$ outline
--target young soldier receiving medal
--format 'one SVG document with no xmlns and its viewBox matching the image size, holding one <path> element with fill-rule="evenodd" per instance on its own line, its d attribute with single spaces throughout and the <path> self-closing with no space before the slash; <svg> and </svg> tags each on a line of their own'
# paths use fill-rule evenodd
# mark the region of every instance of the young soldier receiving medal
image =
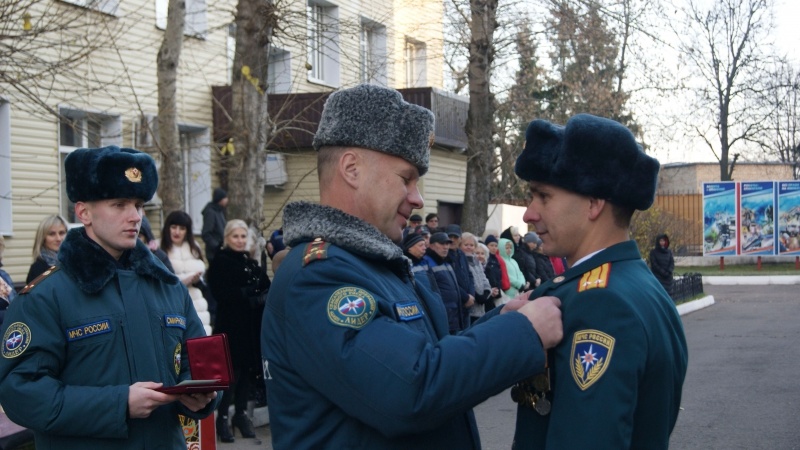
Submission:
<svg viewBox="0 0 800 450">
<path fill-rule="evenodd" d="M 512 389 L 512 398 L 519 404 L 514 449 L 666 449 L 678 414 L 687 363 L 687 349 L 682 324 L 672 300 L 642 260 L 636 244 L 629 236 L 628 229 L 634 210 L 646 210 L 653 204 L 659 168 L 658 161 L 646 155 L 627 128 L 611 120 L 583 114 L 572 117 L 564 127 L 536 119 L 527 128 L 525 148 L 515 165 L 516 175 L 529 182 L 532 200 L 524 216 L 541 238 L 544 254 L 566 258 L 570 269 L 539 287 L 530 296 L 531 300 L 544 295 L 559 297 L 562 303 L 564 340 L 549 352 L 546 372 L 522 382 Z"/>
</svg>

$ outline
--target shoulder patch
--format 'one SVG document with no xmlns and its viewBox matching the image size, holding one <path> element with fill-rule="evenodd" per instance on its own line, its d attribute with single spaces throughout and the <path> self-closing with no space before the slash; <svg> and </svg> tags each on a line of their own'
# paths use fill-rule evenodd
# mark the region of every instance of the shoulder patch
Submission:
<svg viewBox="0 0 800 450">
<path fill-rule="evenodd" d="M 307 245 L 304 251 L 303 262 L 303 267 L 314 261 L 325 259 L 327 258 L 327 250 L 330 245 L 331 244 L 324 242 L 321 238 L 317 238 Z"/>
<path fill-rule="evenodd" d="M 335 291 L 329 299 L 327 306 L 327 313 L 330 322 L 335 325 L 356 329 L 360 329 L 366 325 L 374 316 L 377 310 L 376 302 L 374 298 L 370 293 L 363 289 L 355 287 L 344 287 Z"/>
<path fill-rule="evenodd" d="M 609 275 L 611 267 L 611 263 L 606 263 L 589 271 L 583 274 L 578 283 L 578 292 L 582 292 L 586 290 L 598 288 L 604 288 L 608 287 Z"/>
<path fill-rule="evenodd" d="M 30 328 L 25 323 L 19 322 L 15 322 L 8 326 L 3 338 L 3 344 L 2 353 L 3 357 L 9 359 L 19 357 L 30 346 L 32 336 Z"/>
<path fill-rule="evenodd" d="M 33 280 L 22 289 L 18 293 L 18 295 L 22 295 L 27 294 L 31 290 L 39 283 L 46 278 L 59 270 L 59 266 L 51 266 L 39 276 Z"/>
<path fill-rule="evenodd" d="M 577 331 L 573 336 L 570 366 L 573 378 L 580 389 L 585 390 L 600 379 L 610 364 L 614 347 L 615 339 L 609 335 L 597 330 L 589 329 Z"/>
</svg>

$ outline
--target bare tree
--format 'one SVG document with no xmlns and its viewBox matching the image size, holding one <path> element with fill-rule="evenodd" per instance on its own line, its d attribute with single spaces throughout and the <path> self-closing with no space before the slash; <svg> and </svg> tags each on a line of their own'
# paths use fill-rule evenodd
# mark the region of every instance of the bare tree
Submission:
<svg viewBox="0 0 800 450">
<path fill-rule="evenodd" d="M 167 23 L 162 43 L 157 56 L 158 104 L 158 146 L 161 154 L 160 177 L 158 193 L 162 201 L 162 207 L 165 212 L 169 212 L 185 209 L 184 192 L 183 160 L 177 118 L 177 86 L 178 70 L 183 43 L 183 39 L 186 10 L 186 0 L 169 0 L 168 5 Z"/>
<path fill-rule="evenodd" d="M 680 42 L 679 51 L 683 59 L 692 69 L 698 80 L 691 88 L 695 93 L 695 115 L 688 115 L 692 132 L 703 141 L 719 162 L 721 181 L 732 180 L 735 164 L 743 153 L 733 151 L 749 142 L 754 143 L 768 124 L 765 112 L 757 108 L 757 99 L 765 94 L 765 70 L 769 61 L 766 41 L 770 26 L 771 0 L 714 0 L 709 8 L 703 8 L 708 3 L 689 0 L 688 6 L 680 8 L 681 14 L 685 19 L 682 27 L 674 29 Z M 698 121 L 701 116 L 707 119 Z"/>
<path fill-rule="evenodd" d="M 272 127 L 267 107 L 267 88 L 268 58 L 274 30 L 277 24 L 276 5 L 270 0 L 239 0 L 236 13 L 236 50 L 233 67 L 232 90 L 232 129 L 235 152 L 227 163 L 229 170 L 229 216 L 245 220 L 251 226 L 260 226 L 263 219 L 263 191 L 265 172 L 266 143 Z"/>
<path fill-rule="evenodd" d="M 764 99 L 764 106 L 769 110 L 769 126 L 765 129 L 760 145 L 768 159 L 775 160 L 792 165 L 794 179 L 800 179 L 800 72 L 796 71 L 788 61 L 779 61 L 767 76 L 769 88 Z"/>
<path fill-rule="evenodd" d="M 479 235 L 483 233 L 488 215 L 487 209 L 491 187 L 490 177 L 492 164 L 495 104 L 491 89 L 491 75 L 494 52 L 493 36 L 497 23 L 496 18 L 497 0 L 470 0 L 470 12 L 471 10 L 468 81 L 470 100 L 467 123 L 465 129 L 468 141 L 467 157 L 468 155 L 465 195 L 462 222 L 462 227 Z"/>
</svg>

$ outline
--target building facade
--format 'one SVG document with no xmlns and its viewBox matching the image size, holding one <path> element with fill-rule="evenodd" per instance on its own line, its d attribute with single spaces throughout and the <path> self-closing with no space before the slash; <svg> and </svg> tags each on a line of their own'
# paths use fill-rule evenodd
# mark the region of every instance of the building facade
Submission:
<svg viewBox="0 0 800 450">
<path fill-rule="evenodd" d="M 28 0 L 23 8 L 3 10 L 8 23 L 0 25 L 11 33 L 14 45 L 1 70 L 18 74 L 14 82 L 0 81 L 0 232 L 7 238 L 3 265 L 15 281 L 24 280 L 32 255 L 33 239 L 39 222 L 48 214 L 60 214 L 73 223 L 72 211 L 63 180 L 63 160 L 75 148 L 117 145 L 148 151 L 159 161 L 157 118 L 157 56 L 166 24 L 167 0 Z M 431 108 L 437 116 L 437 133 L 431 171 L 422 184 L 427 213 L 463 203 L 466 161 L 464 155 L 467 100 L 440 91 L 443 84 L 442 41 L 442 3 L 430 0 L 378 0 L 373 2 L 306 0 L 285 2 L 283 30 L 276 35 L 269 56 L 269 104 L 286 103 L 303 94 L 315 96 L 321 112 L 322 98 L 334 90 L 366 82 L 402 89 L 407 100 Z M 221 181 L 217 167 L 226 140 L 215 112 L 215 87 L 229 86 L 235 47 L 233 23 L 237 0 L 188 0 L 177 86 L 177 108 L 184 173 L 184 202 L 198 234 L 202 225 L 201 210 Z M 315 156 L 309 144 L 285 141 L 267 148 L 267 181 L 264 192 L 265 231 L 281 226 L 281 206 L 290 200 L 319 200 Z M 157 197 L 145 207 L 156 232 L 165 214 Z M 316 122 L 304 124 L 308 137 L 316 130 Z"/>
</svg>

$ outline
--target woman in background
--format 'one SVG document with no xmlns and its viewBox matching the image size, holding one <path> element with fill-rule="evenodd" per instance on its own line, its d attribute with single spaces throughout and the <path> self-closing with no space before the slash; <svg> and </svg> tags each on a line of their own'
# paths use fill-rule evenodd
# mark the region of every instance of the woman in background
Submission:
<svg viewBox="0 0 800 450">
<path fill-rule="evenodd" d="M 499 241 L 498 252 L 505 263 L 509 280 L 511 285 L 509 289 L 505 290 L 504 292 L 508 297 L 513 299 L 518 293 L 520 291 L 527 288 L 527 283 L 523 274 L 518 265 L 516 260 L 512 259 L 515 249 L 513 240 L 502 238 Z"/>
<path fill-rule="evenodd" d="M 227 222 L 224 228 L 224 239 L 222 249 L 218 251 L 210 265 L 207 275 L 210 290 L 217 301 L 217 315 L 214 327 L 214 333 L 226 333 L 228 337 L 235 380 L 228 391 L 224 392 L 218 411 L 216 426 L 217 434 L 222 442 L 234 442 L 233 432 L 237 427 L 244 438 L 255 438 L 252 422 L 246 414 L 250 382 L 260 370 L 261 364 L 259 344 L 262 317 L 266 295 L 270 286 L 270 281 L 264 269 L 252 258 L 248 248 L 248 227 L 244 221 L 235 219 Z M 233 401 L 235 410 L 231 423 L 233 431 L 228 425 L 229 408 Z"/>
<path fill-rule="evenodd" d="M 9 274 L 2 269 L 2 259 L 5 248 L 5 242 L 3 236 L 0 234 L 0 325 L 2 327 L 5 311 L 16 296 L 16 292 L 13 286 L 13 282 Z"/>
<path fill-rule="evenodd" d="M 59 215 L 49 215 L 40 222 L 35 237 L 32 255 L 33 255 L 34 261 L 30 267 L 26 279 L 26 284 L 28 284 L 52 266 L 58 265 L 57 255 L 59 248 L 65 237 L 67 232 L 67 223 L 65 219 Z"/>
<path fill-rule="evenodd" d="M 491 288 L 490 295 L 492 301 L 487 302 L 484 306 L 487 313 L 495 307 L 495 301 L 501 298 L 502 292 L 500 288 L 502 275 L 500 266 L 495 256 L 491 254 L 489 248 L 484 244 L 479 242 L 475 253 L 476 257 L 482 266 L 486 277 L 489 282 Z"/>
<path fill-rule="evenodd" d="M 205 265 L 199 245 L 195 242 L 192 230 L 192 219 L 188 214 L 182 211 L 173 211 L 165 219 L 161 234 L 160 248 L 167 254 L 175 274 L 188 289 L 191 298 L 198 315 L 204 326 L 207 335 L 211 335 L 210 314 L 208 307 L 208 303 L 199 287 L 203 284 L 202 276 L 205 271 Z"/>
<path fill-rule="evenodd" d="M 476 253 L 478 242 L 476 236 L 467 232 L 463 232 L 461 238 L 460 247 L 466 257 L 468 267 L 471 273 L 474 281 L 475 293 L 475 304 L 469 308 L 470 324 L 474 323 L 482 317 L 485 313 L 485 305 L 488 303 L 493 305 L 493 300 L 491 296 L 492 290 L 490 283 L 484 272 L 484 266 L 479 260 Z"/>
</svg>

